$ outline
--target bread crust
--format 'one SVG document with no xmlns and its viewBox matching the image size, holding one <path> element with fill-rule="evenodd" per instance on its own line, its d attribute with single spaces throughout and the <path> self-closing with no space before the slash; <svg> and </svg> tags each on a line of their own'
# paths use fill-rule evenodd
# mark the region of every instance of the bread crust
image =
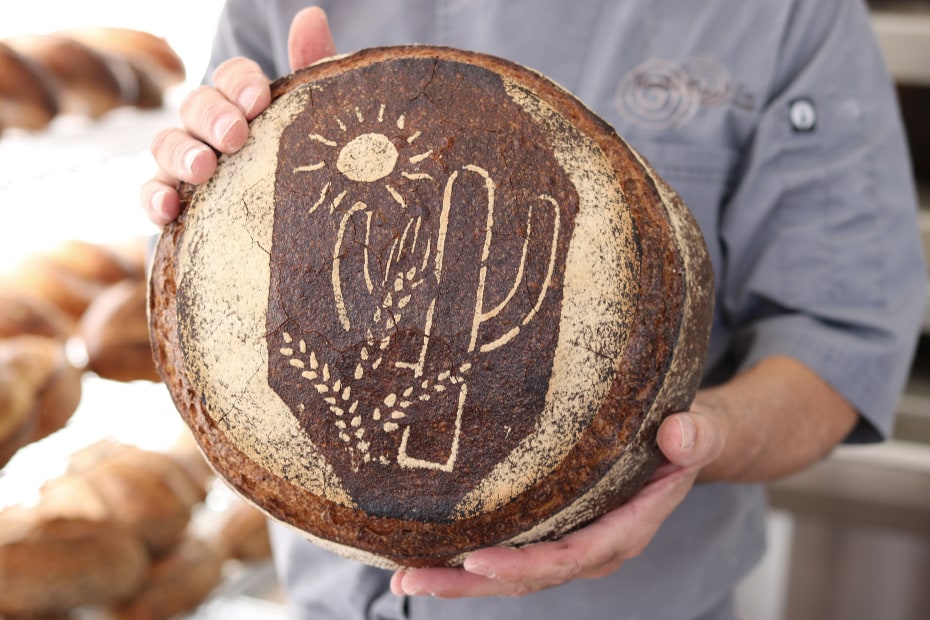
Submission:
<svg viewBox="0 0 930 620">
<path fill-rule="evenodd" d="M 545 77 L 502 59 L 446 48 L 412 46 L 370 49 L 319 64 L 273 83 L 273 110 L 253 124 L 253 141 L 263 123 L 281 123 L 282 146 L 274 176 L 275 230 L 268 248 L 257 230 L 249 230 L 253 243 L 271 257 L 265 330 L 269 360 L 282 353 L 299 372 L 289 379 L 287 365 L 268 362 L 268 383 L 298 421 L 294 428 L 308 437 L 304 452 L 258 437 L 272 424 L 250 426 L 248 415 L 224 406 L 213 390 L 220 381 L 192 350 L 205 335 L 198 286 L 213 290 L 214 284 L 191 283 L 192 264 L 206 255 L 199 229 L 206 199 L 222 175 L 201 189 L 182 187 L 182 215 L 161 234 L 151 274 L 149 312 L 156 364 L 180 411 L 213 467 L 240 493 L 270 515 L 339 553 L 380 566 L 455 565 L 472 549 L 558 537 L 632 497 L 662 460 L 654 437 L 664 415 L 688 408 L 700 381 L 712 313 L 713 277 L 698 226 L 679 198 L 605 122 Z M 433 281 L 439 314 L 421 300 L 427 327 L 350 341 L 360 315 L 341 297 L 358 296 L 336 265 L 350 264 L 348 240 L 351 212 L 366 214 L 371 194 L 342 205 L 319 182 L 303 210 L 320 208 L 326 197 L 337 216 L 328 232 L 297 234 L 301 220 L 282 215 L 281 206 L 303 191 L 303 175 L 335 164 L 341 176 L 328 176 L 332 183 L 354 181 L 367 190 L 394 182 L 387 133 L 400 161 L 421 163 L 406 173 L 418 179 L 448 179 L 435 190 L 439 224 L 422 224 L 442 244 L 461 250 L 452 264 L 435 257 Z M 313 362 L 325 339 L 344 354 L 362 348 L 361 360 L 373 359 L 380 344 L 397 369 L 409 367 L 389 347 L 407 337 L 404 355 L 420 353 L 419 370 L 424 378 L 440 341 L 455 364 L 449 391 L 458 390 L 459 417 L 449 417 L 456 403 L 407 408 L 399 414 L 429 416 L 430 438 L 402 431 L 372 413 L 386 432 L 346 415 L 346 432 L 337 436 L 318 421 L 339 407 L 301 401 L 300 378 L 337 372 L 337 358 Z M 333 282 L 335 309 L 318 303 L 319 288 L 289 301 L 283 293 L 316 276 L 291 261 L 300 243 L 315 248 L 333 240 L 338 244 L 323 266 Z M 357 391 L 385 395 L 385 416 L 397 400 L 433 395 L 417 389 L 370 383 Z M 340 115 L 333 123 L 347 134 L 341 144 L 309 110 Z M 456 220 L 451 205 L 458 200 L 479 207 L 467 226 Z M 344 373 L 324 386 L 329 393 L 344 394 L 350 377 Z M 362 109 L 344 96 L 366 90 L 376 105 Z M 376 299 L 398 316 L 417 313 L 395 305 L 391 294 Z M 263 152 L 248 145 L 240 157 L 260 168 Z M 410 107 L 393 109 L 395 90 L 406 88 Z M 396 451 L 396 462 L 375 451 L 378 441 Z M 358 244 L 377 254 L 377 232 Z M 339 157 L 317 163 L 325 146 L 339 151 Z M 368 263 L 359 258 L 353 267 L 372 281 Z M 417 152 L 405 148 L 422 137 L 432 141 Z M 397 279 L 395 293 L 400 298 L 412 285 Z M 359 361 L 356 382 L 374 369 Z M 435 127 L 416 105 L 432 106 Z M 313 309 L 311 319 L 299 319 L 301 304 Z M 519 242 L 506 249 L 506 227 Z M 388 191 L 405 210 L 416 206 Z M 415 198 L 431 195 L 424 182 Z M 304 476 L 308 458 L 318 469 Z M 382 270 L 389 288 L 394 272 Z M 401 225 L 392 235 L 407 240 Z M 439 136 L 444 124 L 458 129 Z"/>
</svg>

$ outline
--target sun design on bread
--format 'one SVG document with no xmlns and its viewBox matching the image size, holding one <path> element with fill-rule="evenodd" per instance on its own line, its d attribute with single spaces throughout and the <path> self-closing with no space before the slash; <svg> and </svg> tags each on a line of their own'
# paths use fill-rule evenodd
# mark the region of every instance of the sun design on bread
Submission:
<svg viewBox="0 0 930 620">
<path fill-rule="evenodd" d="M 311 397 L 323 399 L 344 449 L 351 454 L 354 469 L 372 461 L 414 469 L 453 471 L 458 457 L 464 408 L 468 395 L 467 376 L 482 354 L 504 346 L 535 318 L 546 297 L 555 264 L 560 212 L 556 199 L 541 193 L 527 204 L 521 257 L 509 276 L 512 280 L 504 297 L 491 300 L 486 293 L 489 270 L 495 247 L 494 220 L 498 187 L 489 171 L 477 163 L 451 165 L 443 160 L 441 145 L 419 146 L 433 136 L 409 127 L 405 114 L 390 115 L 384 103 L 371 111 L 355 107 L 345 116 L 303 135 L 315 159 L 292 167 L 290 172 L 312 189 L 305 198 L 305 219 L 312 227 L 329 226 L 327 276 L 334 330 L 353 335 L 354 351 L 340 353 L 340 362 L 350 355 L 354 371 L 326 360 L 324 351 L 288 330 L 281 333 L 278 351 L 311 387 Z M 460 244 L 471 245 L 474 281 L 469 300 L 456 300 L 471 307 L 465 326 L 449 326 L 444 319 L 440 290 L 448 289 L 448 264 L 461 260 Z M 535 299 L 516 321 L 502 328 L 498 319 L 524 284 L 524 276 L 532 239 L 545 234 L 545 243 L 545 278 Z M 464 209 L 480 224 L 468 240 L 451 230 Z M 381 434 L 401 436 L 388 453 Z M 443 436 L 443 447 L 437 451 L 437 438 L 423 439 L 424 432 Z M 391 388 L 373 387 L 372 377 L 382 377 Z M 470 184 L 472 198 L 463 200 L 460 185 Z M 421 452 L 424 441 L 433 445 L 428 454 Z M 429 417 L 429 426 L 416 421 Z M 443 422 L 435 424 L 437 410 Z"/>
<path fill-rule="evenodd" d="M 364 132 L 342 143 L 317 133 L 308 134 L 307 139 L 337 150 L 333 161 L 323 160 L 294 168 L 294 173 L 322 171 L 329 166 L 334 167 L 338 173 L 351 181 L 362 184 L 379 183 L 386 195 L 379 202 L 383 203 L 385 198 L 405 212 L 409 206 L 401 193 L 385 179 L 395 173 L 399 157 L 398 149 L 388 136 L 379 132 Z M 359 213 L 365 218 L 366 240 L 370 239 L 374 211 L 385 208 L 383 204 L 373 205 L 373 210 L 365 201 L 353 200 L 350 195 L 351 206 L 342 211 L 333 256 L 333 290 L 340 323 L 348 332 L 350 325 L 342 292 L 341 265 L 341 253 L 348 225 Z M 328 209 L 330 216 L 335 214 L 349 193 L 347 188 L 335 194 L 332 182 L 325 182 L 320 189 L 319 196 L 307 212 L 311 215 L 321 208 Z M 384 287 L 391 272 L 391 262 L 404 251 L 410 227 L 415 224 L 409 252 L 416 252 L 422 216 L 407 219 L 403 237 L 392 248 L 382 282 Z M 372 257 L 366 243 L 363 248 L 363 273 L 368 293 L 374 293 Z M 426 172 L 402 170 L 400 176 L 408 180 L 434 180 L 433 176 Z M 429 149 L 408 157 L 407 162 L 412 165 L 421 163 L 432 155 L 433 151 Z M 349 131 L 347 124 L 338 117 L 333 117 L 338 129 L 343 134 Z M 360 125 L 365 122 L 365 116 L 357 105 L 354 109 L 354 117 Z M 404 131 L 406 123 L 405 116 L 400 114 L 394 123 L 398 130 Z M 381 104 L 376 115 L 379 124 L 384 122 L 386 105 Z M 411 145 L 423 134 L 416 130 L 405 139 Z M 429 258 L 430 248 L 423 250 L 424 262 Z M 379 322 L 381 317 L 375 317 L 374 322 Z"/>
</svg>

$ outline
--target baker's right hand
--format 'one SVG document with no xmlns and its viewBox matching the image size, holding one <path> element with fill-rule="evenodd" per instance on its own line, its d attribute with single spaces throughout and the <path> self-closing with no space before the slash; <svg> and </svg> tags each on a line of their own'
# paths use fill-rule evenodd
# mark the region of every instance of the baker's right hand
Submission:
<svg viewBox="0 0 930 620">
<path fill-rule="evenodd" d="M 213 87 L 201 86 L 189 94 L 182 103 L 180 113 L 183 128 L 172 128 L 161 131 L 153 140 L 151 151 L 158 166 L 155 176 L 144 184 L 141 191 L 142 205 L 152 223 L 162 226 L 177 218 L 180 204 L 177 189 L 179 181 L 198 185 L 213 176 L 217 163 L 217 153 L 232 153 L 242 148 L 248 138 L 248 123 L 271 103 L 270 80 L 254 61 L 240 57 L 226 61 L 217 68 L 213 75 Z M 296 70 L 336 53 L 325 13 L 317 7 L 310 7 L 297 13 L 290 27 L 288 49 L 291 68 Z"/>
</svg>

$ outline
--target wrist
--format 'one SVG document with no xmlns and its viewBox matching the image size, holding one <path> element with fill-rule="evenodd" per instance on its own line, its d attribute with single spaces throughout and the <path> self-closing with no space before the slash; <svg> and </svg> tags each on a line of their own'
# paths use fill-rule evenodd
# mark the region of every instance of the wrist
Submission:
<svg viewBox="0 0 930 620">
<path fill-rule="evenodd" d="M 855 410 L 814 372 L 793 359 L 782 357 L 765 358 L 726 383 L 698 392 L 692 407 L 692 413 L 720 432 L 724 447 L 718 456 L 702 467 L 698 481 L 769 482 L 804 468 L 825 455 L 847 434 L 858 418 Z"/>
</svg>

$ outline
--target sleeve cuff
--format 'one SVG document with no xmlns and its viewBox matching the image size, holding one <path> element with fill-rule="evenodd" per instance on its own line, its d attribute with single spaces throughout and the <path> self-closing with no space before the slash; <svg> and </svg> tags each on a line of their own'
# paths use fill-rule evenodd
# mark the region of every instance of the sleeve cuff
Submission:
<svg viewBox="0 0 930 620">
<path fill-rule="evenodd" d="M 907 355 L 902 355 L 901 343 L 888 334 L 831 328 L 809 316 L 794 314 L 779 316 L 758 322 L 741 334 L 737 346 L 745 352 L 739 370 L 750 367 L 765 358 L 775 356 L 788 356 L 804 364 L 820 376 L 850 402 L 860 415 L 860 420 L 844 443 L 864 443 L 881 441 L 889 438 L 893 430 L 896 406 L 908 374 L 913 354 L 913 345 Z"/>
</svg>

